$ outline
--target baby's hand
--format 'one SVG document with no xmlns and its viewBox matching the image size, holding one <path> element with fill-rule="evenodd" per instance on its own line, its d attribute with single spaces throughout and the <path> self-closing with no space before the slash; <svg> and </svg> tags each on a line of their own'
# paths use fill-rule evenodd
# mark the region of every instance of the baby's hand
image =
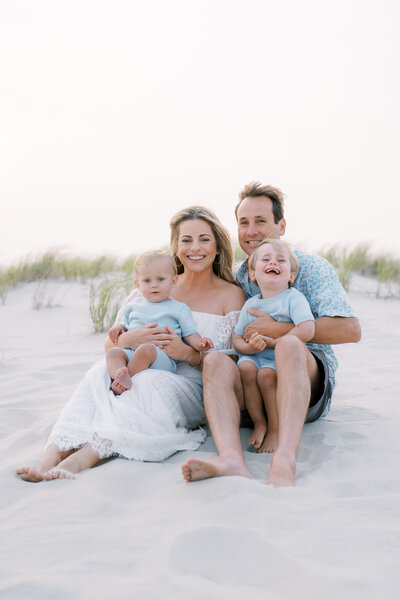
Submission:
<svg viewBox="0 0 400 600">
<path fill-rule="evenodd" d="M 108 335 L 110 339 L 113 344 L 117 344 L 118 343 L 118 339 L 121 334 L 125 332 L 125 328 L 121 325 L 116 325 L 112 327 L 111 327 L 108 333 Z"/>
<path fill-rule="evenodd" d="M 266 336 L 262 336 L 263 339 L 266 345 L 265 347 L 268 348 L 272 349 L 275 348 L 277 341 L 276 339 Z"/>
<path fill-rule="evenodd" d="M 206 351 L 213 349 L 214 347 L 212 340 L 204 337 L 205 338 L 201 338 L 199 345 L 201 349 L 201 350 Z"/>
<path fill-rule="evenodd" d="M 253 350 L 254 350 L 254 353 L 259 352 L 265 349 L 267 346 L 263 336 L 257 333 L 253 333 L 248 342 L 249 347 Z"/>
</svg>

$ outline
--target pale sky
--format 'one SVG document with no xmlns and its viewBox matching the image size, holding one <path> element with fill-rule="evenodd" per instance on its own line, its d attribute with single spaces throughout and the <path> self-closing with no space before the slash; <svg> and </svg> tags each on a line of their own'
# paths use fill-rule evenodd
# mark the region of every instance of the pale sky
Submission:
<svg viewBox="0 0 400 600">
<path fill-rule="evenodd" d="M 400 255 L 399 136 L 399 3 L 395 1 L 350 0 L 330 2 L 319 0 L 195 0 L 67 0 L 1 0 L 0 5 L 0 191 L 1 197 L 0 262 L 7 263 L 22 255 L 56 247 L 78 251 L 124 255 L 168 244 L 168 219 L 180 208 L 199 203 L 213 209 L 235 237 L 234 208 L 239 190 L 252 179 L 276 185 L 286 193 L 287 240 L 312 250 L 332 244 L 354 245 L 363 241 Z"/>
</svg>

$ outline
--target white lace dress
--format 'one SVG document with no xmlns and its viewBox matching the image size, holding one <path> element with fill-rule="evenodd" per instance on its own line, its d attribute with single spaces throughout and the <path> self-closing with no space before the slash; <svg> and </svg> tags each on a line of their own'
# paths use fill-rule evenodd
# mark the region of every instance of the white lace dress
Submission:
<svg viewBox="0 0 400 600">
<path fill-rule="evenodd" d="M 48 444 L 55 444 L 60 450 L 77 449 L 88 443 L 101 458 L 116 455 L 140 461 L 162 461 L 180 450 L 197 449 L 206 436 L 205 431 L 198 427 L 206 422 L 202 399 L 201 373 L 184 362 L 178 360 L 176 374 L 159 370 L 146 370 L 133 377 L 131 389 L 117 397 L 110 389 L 110 379 L 104 359 L 90 369 L 61 413 L 49 437 Z M 223 316 L 206 313 L 192 312 L 200 335 L 212 338 L 216 351 L 233 354 L 233 331 L 240 313 L 236 311 Z"/>
</svg>

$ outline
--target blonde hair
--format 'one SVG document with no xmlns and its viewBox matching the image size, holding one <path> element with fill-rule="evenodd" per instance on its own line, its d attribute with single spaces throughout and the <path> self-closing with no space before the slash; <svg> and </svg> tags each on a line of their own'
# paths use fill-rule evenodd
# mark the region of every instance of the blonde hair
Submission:
<svg viewBox="0 0 400 600">
<path fill-rule="evenodd" d="M 177 273 L 176 264 L 172 256 L 166 252 L 162 250 L 150 250 L 152 251 L 147 251 L 140 254 L 136 257 L 134 265 L 134 273 L 136 278 L 138 275 L 138 268 L 141 266 L 146 266 L 156 261 L 160 260 L 166 263 L 172 270 L 174 277 Z"/>
<path fill-rule="evenodd" d="M 263 239 L 249 258 L 248 263 L 248 270 L 254 271 L 260 251 L 263 245 L 270 244 L 278 251 L 285 251 L 289 254 L 290 267 L 290 271 L 297 273 L 298 269 L 298 260 L 293 250 L 290 245 L 286 242 L 282 240 L 269 238 Z"/>
<path fill-rule="evenodd" d="M 207 223 L 210 227 L 215 238 L 217 253 L 213 263 L 213 271 L 218 277 L 231 283 L 236 283 L 232 274 L 233 266 L 233 252 L 230 237 L 228 232 L 223 226 L 216 215 L 210 210 L 201 206 L 191 206 L 180 211 L 173 216 L 170 221 L 170 226 L 171 232 L 170 243 L 171 251 L 177 266 L 178 275 L 184 272 L 184 267 L 177 256 L 178 250 L 178 241 L 180 224 L 185 221 L 198 219 Z"/>
</svg>

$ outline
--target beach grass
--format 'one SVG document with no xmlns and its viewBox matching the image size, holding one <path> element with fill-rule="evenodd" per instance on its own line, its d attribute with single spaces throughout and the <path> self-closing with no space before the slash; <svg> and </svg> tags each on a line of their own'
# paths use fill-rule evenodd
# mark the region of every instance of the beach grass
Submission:
<svg viewBox="0 0 400 600">
<path fill-rule="evenodd" d="M 106 255 L 91 258 L 71 256 L 62 252 L 50 251 L 38 256 L 30 256 L 8 267 L 0 267 L 0 303 L 4 305 L 11 289 L 20 284 L 36 281 L 38 284 L 32 299 L 32 307 L 39 309 L 53 306 L 57 303 L 49 280 L 90 282 L 89 310 L 95 331 L 105 331 L 110 327 L 126 294 L 132 289 L 135 254 L 122 259 Z M 400 259 L 388 254 L 373 254 L 369 246 L 364 244 L 351 248 L 332 246 L 324 248 L 318 253 L 332 263 L 344 288 L 348 291 L 354 273 L 372 277 L 376 281 L 375 296 L 380 297 L 400 297 Z M 243 260 L 245 255 L 238 245 L 234 247 L 235 262 Z"/>
</svg>

